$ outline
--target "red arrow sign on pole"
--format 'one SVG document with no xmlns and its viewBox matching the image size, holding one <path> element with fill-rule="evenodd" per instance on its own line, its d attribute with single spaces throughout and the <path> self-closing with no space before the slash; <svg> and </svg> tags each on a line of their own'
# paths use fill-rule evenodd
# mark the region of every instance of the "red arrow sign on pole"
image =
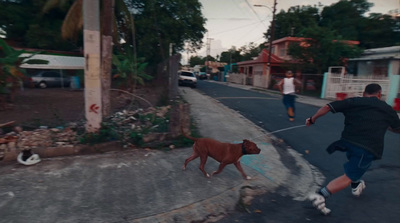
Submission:
<svg viewBox="0 0 400 223">
<path fill-rule="evenodd" d="M 89 108 L 89 112 L 95 112 L 93 113 L 98 114 L 99 105 L 98 107 L 96 104 L 92 104 Z"/>
</svg>

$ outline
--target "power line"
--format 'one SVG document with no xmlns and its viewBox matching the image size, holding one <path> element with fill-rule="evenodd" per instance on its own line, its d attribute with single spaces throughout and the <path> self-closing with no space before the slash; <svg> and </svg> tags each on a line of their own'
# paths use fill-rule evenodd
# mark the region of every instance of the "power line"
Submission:
<svg viewBox="0 0 400 223">
<path fill-rule="evenodd" d="M 246 28 L 250 26 L 255 24 L 259 24 L 263 22 L 261 21 L 262 22 L 257 21 L 257 22 L 249 24 L 245 24 L 247 25 L 240 26 L 236 28 L 223 31 L 215 33 L 213 33 L 213 36 L 224 33 L 237 30 L 239 29 Z M 264 19 L 263 21 L 265 21 Z"/>
<path fill-rule="evenodd" d="M 256 15 L 260 22 L 262 22 L 261 18 L 259 16 L 252 6 L 248 1 L 249 0 L 245 0 L 246 3 L 249 7 L 254 13 Z M 263 23 L 262 23 L 265 28 L 267 28 L 267 26 Z"/>
<path fill-rule="evenodd" d="M 257 26 L 256 26 L 249 31 L 244 33 L 245 34 L 236 39 L 237 40 L 233 42 L 235 43 L 243 39 L 243 37 L 249 34 L 250 33 L 251 33 L 259 27 Z"/>
</svg>

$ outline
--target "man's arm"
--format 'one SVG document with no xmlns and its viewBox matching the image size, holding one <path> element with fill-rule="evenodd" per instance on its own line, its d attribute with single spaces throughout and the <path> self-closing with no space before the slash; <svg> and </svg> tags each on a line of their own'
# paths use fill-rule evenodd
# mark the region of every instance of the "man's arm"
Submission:
<svg viewBox="0 0 400 223">
<path fill-rule="evenodd" d="M 326 106 L 321 107 L 314 115 L 307 119 L 306 120 L 306 126 L 309 126 L 315 123 L 316 120 L 320 117 L 325 115 L 330 111 L 330 107 L 328 105 L 324 105 Z"/>
</svg>

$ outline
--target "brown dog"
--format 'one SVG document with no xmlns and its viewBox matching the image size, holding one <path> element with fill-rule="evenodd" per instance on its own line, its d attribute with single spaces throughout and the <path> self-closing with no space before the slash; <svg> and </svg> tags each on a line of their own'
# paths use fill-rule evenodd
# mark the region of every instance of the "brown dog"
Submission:
<svg viewBox="0 0 400 223">
<path fill-rule="evenodd" d="M 240 172 L 244 179 L 252 179 L 245 174 L 242 168 L 240 163 L 240 159 L 243 155 L 250 154 L 259 154 L 261 150 L 257 146 L 256 144 L 248 140 L 243 140 L 243 143 L 239 144 L 223 143 L 213 139 L 209 138 L 195 138 L 188 135 L 182 130 L 182 133 L 185 137 L 194 141 L 193 149 L 193 153 L 190 157 L 186 159 L 183 168 L 184 171 L 188 163 L 196 158 L 200 157 L 200 164 L 199 168 L 203 173 L 207 177 L 211 177 L 204 169 L 208 156 L 212 157 L 214 159 L 220 163 L 218 170 L 213 172 L 212 175 L 219 174 L 227 164 L 231 164 L 233 163 Z"/>
</svg>

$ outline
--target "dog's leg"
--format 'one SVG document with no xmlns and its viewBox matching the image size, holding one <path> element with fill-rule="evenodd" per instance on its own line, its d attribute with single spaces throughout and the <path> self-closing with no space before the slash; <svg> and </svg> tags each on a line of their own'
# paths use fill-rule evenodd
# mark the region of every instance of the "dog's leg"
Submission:
<svg viewBox="0 0 400 223">
<path fill-rule="evenodd" d="M 217 171 L 214 171 L 212 174 L 212 176 L 216 174 L 219 174 L 221 171 L 222 173 L 222 171 L 227 164 L 222 162 L 221 162 Z"/>
<path fill-rule="evenodd" d="M 200 159 L 201 160 L 199 168 L 203 173 L 206 177 L 210 177 L 210 175 L 206 172 L 204 168 L 207 161 L 208 156 L 206 155 L 202 155 L 201 154 Z"/>
<path fill-rule="evenodd" d="M 193 151 L 193 153 L 190 157 L 186 159 L 183 167 L 183 170 L 186 170 L 186 167 L 189 162 L 199 157 L 198 153 L 195 151 Z"/>
<path fill-rule="evenodd" d="M 242 168 L 239 160 L 234 163 L 234 164 L 239 171 L 242 175 L 244 179 L 249 180 L 251 179 L 251 177 L 246 175 L 243 170 L 243 168 Z"/>
</svg>

